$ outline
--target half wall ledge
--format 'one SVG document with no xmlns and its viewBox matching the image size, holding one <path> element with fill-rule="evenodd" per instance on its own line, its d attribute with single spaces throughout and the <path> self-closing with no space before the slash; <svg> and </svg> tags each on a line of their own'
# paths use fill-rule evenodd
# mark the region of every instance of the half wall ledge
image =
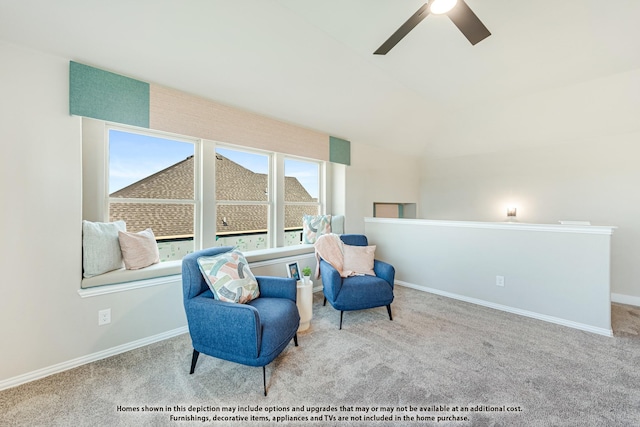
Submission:
<svg viewBox="0 0 640 427">
<path fill-rule="evenodd" d="M 394 265 L 398 282 L 433 293 L 608 336 L 612 336 L 610 278 L 611 237 L 616 227 L 602 226 L 447 221 L 412 219 L 365 218 L 365 232 L 371 243 L 377 245 L 376 257 Z"/>
</svg>

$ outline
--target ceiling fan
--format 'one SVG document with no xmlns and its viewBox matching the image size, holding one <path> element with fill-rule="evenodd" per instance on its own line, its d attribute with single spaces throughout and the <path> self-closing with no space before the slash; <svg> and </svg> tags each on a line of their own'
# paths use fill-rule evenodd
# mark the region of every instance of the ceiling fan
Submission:
<svg viewBox="0 0 640 427">
<path fill-rule="evenodd" d="M 489 31 L 486 27 L 465 2 L 464 0 L 429 0 L 381 45 L 373 54 L 384 55 L 387 53 L 419 23 L 431 12 L 433 14 L 446 14 L 473 46 L 491 35 Z"/>
</svg>

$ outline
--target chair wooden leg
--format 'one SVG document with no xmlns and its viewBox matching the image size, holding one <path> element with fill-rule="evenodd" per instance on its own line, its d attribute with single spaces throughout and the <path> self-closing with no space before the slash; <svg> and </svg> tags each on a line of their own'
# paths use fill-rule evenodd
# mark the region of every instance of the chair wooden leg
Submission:
<svg viewBox="0 0 640 427">
<path fill-rule="evenodd" d="M 294 339 L 294 343 L 297 348 L 298 344 L 297 333 L 296 333 L 293 338 Z"/>
<path fill-rule="evenodd" d="M 340 325 L 339 329 L 341 330 L 342 329 L 343 317 L 344 311 L 341 311 L 340 314 Z"/>
<path fill-rule="evenodd" d="M 266 379 L 266 368 L 267 367 L 263 366 L 263 382 L 264 392 L 264 396 L 267 396 Z"/>
<path fill-rule="evenodd" d="M 190 374 L 193 374 L 195 369 L 196 364 L 200 353 L 196 350 L 194 348 L 192 356 L 192 361 L 191 365 Z"/>
<path fill-rule="evenodd" d="M 392 313 L 390 304 L 386 306 L 387 308 L 387 312 L 388 310 L 389 317 L 391 321 L 393 320 L 392 315 Z"/>
</svg>

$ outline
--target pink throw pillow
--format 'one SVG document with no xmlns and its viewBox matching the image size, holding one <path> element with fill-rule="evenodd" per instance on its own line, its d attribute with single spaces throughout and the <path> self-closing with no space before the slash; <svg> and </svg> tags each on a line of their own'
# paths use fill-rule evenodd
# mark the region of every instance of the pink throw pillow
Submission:
<svg viewBox="0 0 640 427">
<path fill-rule="evenodd" d="M 375 276 L 375 273 L 373 269 L 376 246 L 355 246 L 343 244 L 344 263 L 343 267 L 344 271 L 351 271 L 357 274 L 362 274 Z"/>
<path fill-rule="evenodd" d="M 137 233 L 119 231 L 118 235 L 120 246 L 122 252 L 125 268 L 129 270 L 140 269 L 159 262 L 159 252 L 154 234 L 150 228 Z"/>
</svg>

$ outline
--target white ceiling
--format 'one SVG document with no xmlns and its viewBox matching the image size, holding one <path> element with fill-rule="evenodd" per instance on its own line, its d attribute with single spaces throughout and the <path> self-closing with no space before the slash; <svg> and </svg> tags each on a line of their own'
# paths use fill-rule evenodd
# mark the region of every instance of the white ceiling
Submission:
<svg viewBox="0 0 640 427">
<path fill-rule="evenodd" d="M 473 47 L 446 16 L 430 15 L 384 57 L 372 54 L 425 0 L 140 0 L 0 0 L 0 39 L 154 83 L 164 85 L 357 142 L 389 147 L 412 154 L 456 155 L 483 150 L 473 144 L 473 137 L 459 140 L 443 139 L 457 112 L 478 110 L 513 99 L 565 88 L 640 69 L 640 1 L 636 0 L 538 0 L 465 0 L 493 34 Z M 497 143 L 486 149 L 495 150 L 503 148 Z"/>
</svg>

